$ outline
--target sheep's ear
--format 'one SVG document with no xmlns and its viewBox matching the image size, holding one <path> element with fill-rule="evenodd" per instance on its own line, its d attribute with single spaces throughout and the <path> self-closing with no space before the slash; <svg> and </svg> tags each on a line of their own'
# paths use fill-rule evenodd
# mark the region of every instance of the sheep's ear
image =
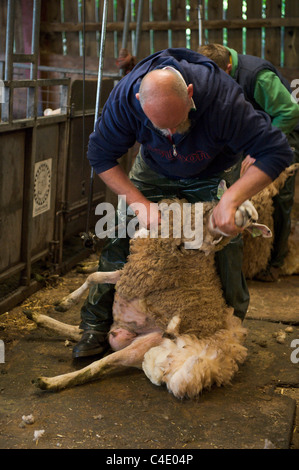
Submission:
<svg viewBox="0 0 299 470">
<path fill-rule="evenodd" d="M 220 200 L 222 196 L 227 189 L 226 181 L 225 180 L 221 180 L 218 186 L 217 193 L 217 198 Z"/>
<path fill-rule="evenodd" d="M 254 238 L 260 236 L 264 237 L 265 238 L 270 238 L 272 237 L 272 233 L 270 229 L 265 225 L 256 223 L 252 223 L 250 226 L 246 227 L 246 230 L 249 231 Z"/>
</svg>

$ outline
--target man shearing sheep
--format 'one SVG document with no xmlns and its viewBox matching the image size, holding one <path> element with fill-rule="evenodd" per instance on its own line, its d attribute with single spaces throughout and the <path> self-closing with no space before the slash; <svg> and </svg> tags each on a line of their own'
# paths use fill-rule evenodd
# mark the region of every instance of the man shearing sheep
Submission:
<svg viewBox="0 0 299 470">
<path fill-rule="evenodd" d="M 222 70 L 214 62 L 198 53 L 183 48 L 160 51 L 139 62 L 131 72 L 120 81 L 109 96 L 89 141 L 88 158 L 95 171 L 108 187 L 117 194 L 126 196 L 126 203 L 135 209 L 141 226 L 158 225 L 159 219 L 158 205 L 152 205 L 156 210 L 150 210 L 151 203 L 158 203 L 161 199 L 175 197 L 183 198 L 192 203 L 217 199 L 217 188 L 222 178 L 226 181 L 228 188 L 221 198 L 213 213 L 213 224 L 224 233 L 235 236 L 227 246 L 216 254 L 216 263 L 227 304 L 234 308 L 234 314 L 244 320 L 249 302 L 249 294 L 242 271 L 242 248 L 241 229 L 236 226 L 234 220 L 237 207 L 266 186 L 282 172 L 292 161 L 292 152 L 283 133 L 271 125 L 270 119 L 263 113 L 258 112 L 246 101 L 241 88 Z M 73 358 L 105 353 L 108 347 L 107 334 L 112 321 L 112 309 L 114 286 L 102 284 L 92 288 L 81 311 L 81 326 L 84 330 L 81 341 L 73 348 Z M 125 238 L 109 238 L 102 251 L 99 264 L 99 271 L 114 271 L 122 268 L 129 253 L 129 240 Z M 142 145 L 128 177 L 117 161 L 136 141 Z M 244 152 L 255 158 L 255 162 L 240 179 L 241 156 Z"/>
</svg>

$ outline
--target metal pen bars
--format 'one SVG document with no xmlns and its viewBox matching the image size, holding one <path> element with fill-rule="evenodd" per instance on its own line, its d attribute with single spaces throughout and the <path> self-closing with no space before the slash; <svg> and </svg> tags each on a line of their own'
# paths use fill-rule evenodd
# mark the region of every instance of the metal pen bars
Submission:
<svg viewBox="0 0 299 470">
<path fill-rule="evenodd" d="M 69 79 L 38 79 L 38 72 L 39 43 L 40 23 L 41 0 L 34 0 L 33 7 L 32 37 L 31 54 L 19 54 L 13 52 L 15 31 L 15 0 L 8 0 L 7 9 L 6 51 L 5 56 L 4 83 L 4 102 L 1 107 L 1 123 L 12 123 L 14 119 L 13 114 L 14 89 L 19 88 L 27 88 L 26 119 L 34 119 L 37 115 L 39 90 L 41 87 L 54 86 L 60 86 L 60 106 L 62 115 L 67 112 L 67 103 Z M 13 75 L 14 67 L 16 63 L 23 64 L 30 63 L 30 79 L 14 80 Z"/>
</svg>

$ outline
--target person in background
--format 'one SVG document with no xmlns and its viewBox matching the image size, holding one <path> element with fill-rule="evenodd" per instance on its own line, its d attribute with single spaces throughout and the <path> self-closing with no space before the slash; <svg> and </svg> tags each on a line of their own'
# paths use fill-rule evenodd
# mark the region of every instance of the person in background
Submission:
<svg viewBox="0 0 299 470">
<path fill-rule="evenodd" d="M 249 55 L 238 54 L 234 49 L 226 47 L 220 44 L 207 44 L 198 48 L 199 53 L 211 59 L 228 74 L 242 87 L 246 99 L 252 104 L 255 109 L 266 112 L 270 117 L 273 125 L 284 132 L 293 151 L 293 163 L 299 162 L 299 105 L 291 96 L 292 91 L 288 82 L 270 62 L 261 58 Z M 274 239 L 272 252 L 267 268 L 256 275 L 256 279 L 267 282 L 272 282 L 278 279 L 280 270 L 288 251 L 288 239 L 291 229 L 291 212 L 294 200 L 296 174 L 290 176 L 277 196 L 273 197 L 274 209 Z M 244 160 L 244 169 L 248 167 L 255 160 L 248 154 Z"/>
</svg>

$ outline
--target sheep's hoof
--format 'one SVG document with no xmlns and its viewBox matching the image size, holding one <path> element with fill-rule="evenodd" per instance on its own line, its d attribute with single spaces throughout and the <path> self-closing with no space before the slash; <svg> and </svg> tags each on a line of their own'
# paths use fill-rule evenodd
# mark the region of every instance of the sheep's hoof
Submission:
<svg viewBox="0 0 299 470">
<path fill-rule="evenodd" d="M 64 312 L 70 309 L 70 307 L 78 303 L 79 299 L 72 298 L 71 296 L 64 297 L 61 301 L 56 303 L 55 310 L 60 312 Z"/>
<path fill-rule="evenodd" d="M 55 310 L 60 312 L 64 312 L 68 310 L 72 305 L 76 303 L 73 299 L 67 297 L 65 298 L 64 298 L 60 301 L 55 303 Z"/>
<path fill-rule="evenodd" d="M 26 317 L 30 320 L 34 321 L 35 323 L 37 320 L 38 314 L 35 312 L 29 309 L 23 309 L 23 312 Z"/>
<path fill-rule="evenodd" d="M 32 384 L 33 384 L 38 388 L 42 390 L 48 390 L 46 391 L 52 390 L 50 391 L 55 391 L 55 390 L 46 377 L 39 377 L 37 378 L 32 380 Z"/>
<path fill-rule="evenodd" d="M 66 312 L 68 310 L 69 306 L 64 305 L 66 304 L 61 303 L 57 303 L 55 306 L 55 311 L 62 312 Z"/>
</svg>

